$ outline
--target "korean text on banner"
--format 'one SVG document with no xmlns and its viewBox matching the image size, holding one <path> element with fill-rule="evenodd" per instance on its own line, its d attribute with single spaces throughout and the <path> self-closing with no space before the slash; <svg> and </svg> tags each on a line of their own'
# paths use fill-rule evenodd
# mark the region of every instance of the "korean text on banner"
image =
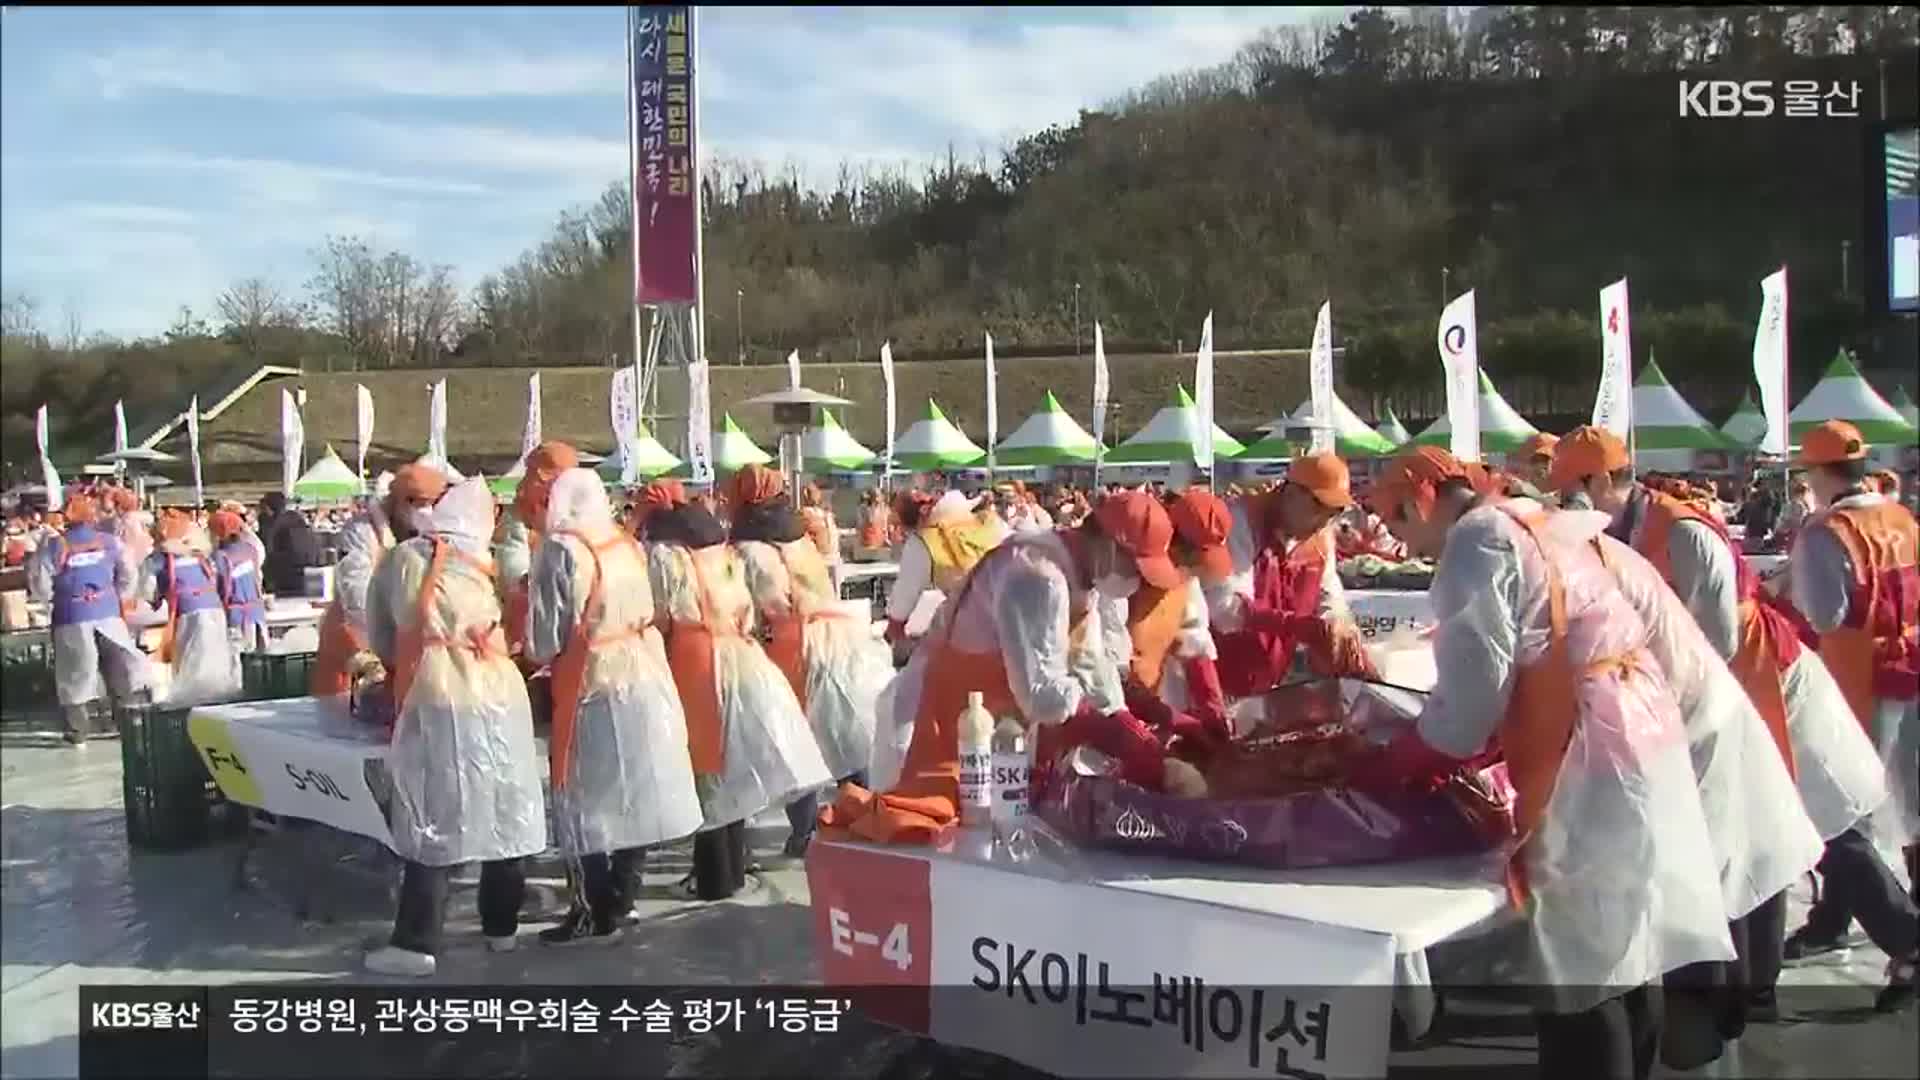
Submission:
<svg viewBox="0 0 1920 1080">
<path fill-rule="evenodd" d="M 711 419 L 709 362 L 704 357 L 687 365 L 688 381 L 688 460 L 691 480 L 695 485 L 712 485 L 714 481 L 714 465 L 712 457 L 713 426 Z"/>
<path fill-rule="evenodd" d="M 796 349 L 789 352 L 787 363 L 789 373 L 790 387 L 796 390 L 800 389 L 802 385 L 800 358 L 799 351 Z"/>
<path fill-rule="evenodd" d="M 638 432 L 638 368 L 634 366 L 621 366 L 612 376 L 610 394 L 610 422 L 621 464 L 621 482 L 629 485 L 638 479 L 634 461 Z"/>
<path fill-rule="evenodd" d="M 444 464 L 450 460 L 447 453 L 447 427 L 448 423 L 447 388 L 445 378 L 435 382 L 431 388 L 428 453 Z"/>
<path fill-rule="evenodd" d="M 301 460 L 304 450 L 304 432 L 301 418 L 291 390 L 282 389 L 281 425 L 282 443 L 282 494 L 291 499 L 295 482 L 299 474 Z"/>
<path fill-rule="evenodd" d="M 997 403 L 995 358 L 992 338 L 990 333 L 985 333 L 985 343 L 986 411 L 988 463 L 989 470 L 993 469 L 995 448 L 997 445 Z"/>
<path fill-rule="evenodd" d="M 695 46 L 690 5 L 652 6 L 635 8 L 630 24 L 634 107 L 632 202 L 636 239 L 636 304 L 697 303 L 696 123 L 694 82 Z"/>
<path fill-rule="evenodd" d="M 1450 451 L 1460 462 L 1480 461 L 1479 373 L 1474 293 L 1470 290 L 1449 303 L 1443 311 L 1439 325 L 1438 348 L 1445 371 L 1447 412 L 1451 440 Z"/>
<path fill-rule="evenodd" d="M 1333 385 L 1330 302 L 1325 302 L 1318 311 L 1310 351 L 1310 384 L 1313 415 L 1313 427 L 1311 439 L 1311 452 L 1315 454 L 1330 453 L 1335 447 L 1332 400 L 1334 395 Z"/>
<path fill-rule="evenodd" d="M 1762 453 L 1784 456 L 1788 449 L 1788 404 L 1787 400 L 1788 356 L 1787 320 L 1788 314 L 1788 291 L 1787 272 L 1784 267 L 1762 280 L 1762 306 L 1753 343 L 1753 369 L 1760 390 L 1761 406 L 1768 428 L 1758 447 Z"/>
<path fill-rule="evenodd" d="M 204 494 L 202 465 L 200 448 L 199 414 L 197 395 L 191 397 L 187 417 L 187 427 L 189 439 L 190 460 L 195 492 L 195 504 L 204 505 Z"/>
<path fill-rule="evenodd" d="M 1096 444 L 1095 459 L 1097 470 L 1104 455 L 1104 429 L 1110 394 L 1110 376 L 1104 346 L 1102 327 L 1097 321 L 1094 327 L 1094 368 L 1092 434 Z"/>
<path fill-rule="evenodd" d="M 1194 395 L 1195 399 L 1196 427 L 1194 453 L 1195 463 L 1199 468 L 1210 470 L 1213 465 L 1214 389 L 1213 356 L 1213 313 L 1209 312 L 1204 322 L 1196 362 Z"/>
<path fill-rule="evenodd" d="M 1630 318 L 1627 280 L 1623 278 L 1600 290 L 1600 308 L 1603 360 L 1599 387 L 1591 424 L 1608 430 L 1625 441 L 1631 433 L 1632 378 L 1630 336 Z"/>
<path fill-rule="evenodd" d="M 49 510 L 58 509 L 64 504 L 64 495 L 59 477 L 50 459 L 47 407 L 43 404 L 36 410 L 36 438 L 44 486 Z"/>
<path fill-rule="evenodd" d="M 523 436 L 522 461 L 538 446 L 542 439 L 541 395 L 541 375 L 536 372 L 529 376 L 527 410 Z"/>
<path fill-rule="evenodd" d="M 373 400 L 370 391 L 363 385 L 356 384 L 357 413 L 356 418 L 358 447 L 357 452 L 357 473 L 360 478 L 362 491 L 366 491 L 366 457 L 374 430 L 375 416 Z"/>
<path fill-rule="evenodd" d="M 896 407 L 896 392 L 892 352 L 889 342 L 882 344 L 880 359 L 885 391 L 885 474 L 890 477 L 893 471 L 897 416 Z"/>
</svg>

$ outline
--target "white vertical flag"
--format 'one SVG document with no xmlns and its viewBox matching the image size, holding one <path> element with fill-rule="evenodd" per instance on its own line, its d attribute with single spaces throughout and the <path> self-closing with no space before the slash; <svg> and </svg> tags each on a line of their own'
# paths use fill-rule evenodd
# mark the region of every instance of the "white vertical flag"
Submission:
<svg viewBox="0 0 1920 1080">
<path fill-rule="evenodd" d="M 197 395 L 191 397 L 187 417 L 187 427 L 196 506 L 204 504 L 204 495 L 200 446 L 199 415 Z"/>
<path fill-rule="evenodd" d="M 885 394 L 885 474 L 889 479 L 892 475 L 896 432 L 896 393 L 892 352 L 889 342 L 885 342 L 881 349 L 880 358 Z"/>
<path fill-rule="evenodd" d="M 115 424 L 114 443 L 114 452 L 123 453 L 129 449 L 127 425 L 124 409 L 123 401 L 116 400 L 114 411 Z"/>
<path fill-rule="evenodd" d="M 446 436 L 447 428 L 447 415 L 446 380 L 442 379 L 435 382 L 431 388 L 428 453 L 443 463 L 448 463 Z"/>
<path fill-rule="evenodd" d="M 1767 430 L 1759 445 L 1761 452 L 1782 456 L 1787 454 L 1789 441 L 1788 418 L 1788 293 L 1787 270 L 1783 267 L 1761 281 L 1763 301 L 1753 345 L 1753 372 L 1760 388 L 1761 406 L 1767 425 Z"/>
<path fill-rule="evenodd" d="M 541 375 L 537 371 L 528 377 L 528 403 L 523 437 L 522 462 L 542 441 L 541 395 Z"/>
<path fill-rule="evenodd" d="M 1334 413 L 1332 402 L 1334 396 L 1330 301 L 1323 303 L 1317 315 L 1310 351 L 1310 383 L 1313 420 L 1310 449 L 1313 454 L 1331 453 L 1335 450 Z"/>
<path fill-rule="evenodd" d="M 1110 376 L 1104 347 L 1102 326 L 1097 321 L 1094 328 L 1094 340 L 1093 344 L 1094 366 L 1092 433 L 1096 445 L 1095 468 L 1095 482 L 1098 483 L 1098 474 L 1104 454 L 1104 429 L 1110 394 Z"/>
<path fill-rule="evenodd" d="M 1209 312 L 1203 324 L 1196 361 L 1195 390 L 1197 428 L 1195 454 L 1195 464 L 1200 468 L 1211 472 L 1213 465 L 1214 393 L 1213 362 L 1213 313 Z"/>
<path fill-rule="evenodd" d="M 301 418 L 291 390 L 283 389 L 282 394 L 281 424 L 282 444 L 282 495 L 292 497 L 304 448 L 304 432 Z"/>
<path fill-rule="evenodd" d="M 1624 441 L 1631 437 L 1632 382 L 1628 282 L 1624 278 L 1600 290 L 1600 308 L 1603 362 L 1592 425 L 1612 432 Z"/>
<path fill-rule="evenodd" d="M 994 467 L 994 457 L 997 444 L 997 406 L 996 371 L 993 341 L 990 333 L 985 333 L 985 346 L 987 467 L 991 473 Z"/>
<path fill-rule="evenodd" d="M 1470 290 L 1448 303 L 1439 322 L 1438 347 L 1445 371 L 1447 398 L 1447 414 L 1451 438 L 1450 452 L 1463 463 L 1480 461 L 1479 373 L 1474 292 Z"/>
<path fill-rule="evenodd" d="M 375 416 L 373 400 L 370 392 L 364 385 L 356 384 L 356 421 L 358 442 L 357 459 L 357 472 L 360 478 L 362 493 L 367 491 L 365 462 L 375 425 Z"/>
<path fill-rule="evenodd" d="M 794 349 L 789 354 L 787 361 L 791 388 L 797 390 L 802 387 L 800 356 L 798 350 Z"/>
<path fill-rule="evenodd" d="M 689 399 L 688 410 L 688 457 L 691 481 L 697 485 L 712 485 L 714 481 L 714 466 L 712 458 L 713 425 L 710 414 L 710 386 L 709 361 L 703 358 L 688 364 Z"/>
<path fill-rule="evenodd" d="M 612 377 L 610 393 L 610 422 L 621 464 L 621 482 L 630 485 L 638 479 L 635 469 L 635 445 L 637 441 L 638 394 L 639 370 L 637 365 L 623 365 L 616 370 Z"/>
<path fill-rule="evenodd" d="M 47 406 L 43 405 L 38 407 L 36 414 L 36 438 L 47 501 L 48 510 L 58 510 L 63 507 L 64 495 L 59 477 L 50 460 Z"/>
</svg>

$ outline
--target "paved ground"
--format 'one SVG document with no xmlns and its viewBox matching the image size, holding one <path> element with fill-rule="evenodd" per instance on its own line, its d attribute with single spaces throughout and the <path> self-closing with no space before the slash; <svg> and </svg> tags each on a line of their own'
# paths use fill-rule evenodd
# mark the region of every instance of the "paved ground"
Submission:
<svg viewBox="0 0 1920 1080">
<path fill-rule="evenodd" d="M 236 845 L 171 856 L 129 853 L 121 820 L 118 743 L 102 741 L 76 752 L 41 734 L 0 733 L 0 846 L 4 955 L 0 957 L 0 1077 L 65 1077 L 77 1075 L 77 987 L 83 984 L 161 982 L 211 984 L 295 980 L 372 984 L 356 967 L 361 945 L 391 929 L 388 878 L 376 860 L 320 830 L 270 837 L 253 861 L 244 892 L 234 889 Z M 470 888 L 456 891 L 452 941 L 435 982 L 468 984 L 793 984 L 815 982 L 806 882 L 799 864 L 778 856 L 785 820 L 777 815 L 759 822 L 754 834 L 763 887 L 749 899 L 710 905 L 675 903 L 663 891 L 688 868 L 686 848 L 666 852 L 649 868 L 643 922 L 619 945 L 551 950 L 531 941 L 517 953 L 493 956 L 480 948 Z M 1910 1077 L 1916 1075 L 1916 1013 L 1880 1017 L 1870 1010 L 1886 958 L 1865 944 L 1791 969 L 1783 981 L 1784 1022 L 1751 1030 L 1734 1052 L 1702 1075 L 1788 1077 Z M 632 1075 L 799 1074 L 916 1078 L 1018 1076 L 1026 1072 L 996 1058 L 953 1051 L 871 1025 L 855 1023 L 837 1037 L 733 1043 L 693 1040 L 663 1045 L 658 1061 L 632 1062 Z M 1532 1076 L 1534 1055 L 1525 1015 L 1493 1001 L 1453 998 L 1433 1044 L 1394 1057 L 1395 1078 Z M 557 870 L 536 871 L 528 922 L 543 925 L 563 907 Z M 336 871 L 315 884 L 301 872 L 316 855 L 338 857 Z M 515 1062 L 497 1062 L 499 1076 L 520 1072 Z M 1795 898 L 1794 926 L 1807 900 L 1803 888 Z M 303 899 L 311 917 L 304 922 L 293 913 Z"/>
</svg>

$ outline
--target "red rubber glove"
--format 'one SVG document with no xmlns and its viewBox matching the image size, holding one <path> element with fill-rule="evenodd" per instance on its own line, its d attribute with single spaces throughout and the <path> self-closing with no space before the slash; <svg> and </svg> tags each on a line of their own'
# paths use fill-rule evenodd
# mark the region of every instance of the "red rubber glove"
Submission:
<svg viewBox="0 0 1920 1080">
<path fill-rule="evenodd" d="M 1378 791 L 1405 790 L 1428 792 L 1437 790 L 1447 778 L 1463 766 L 1463 761 L 1435 749 L 1425 742 L 1416 729 L 1410 728 L 1397 736 L 1379 752 L 1365 757 L 1357 764 L 1352 774 L 1354 786 Z"/>
<path fill-rule="evenodd" d="M 1225 697 L 1220 680 L 1216 660 L 1201 655 L 1184 661 L 1189 701 L 1187 714 L 1199 723 L 1209 735 L 1221 741 L 1231 740 L 1231 727 L 1226 714 Z"/>
<path fill-rule="evenodd" d="M 1296 638 L 1310 631 L 1322 621 L 1315 615 L 1302 615 L 1275 608 L 1254 607 L 1249 605 L 1244 614 L 1245 627 L 1259 632 Z"/>
<path fill-rule="evenodd" d="M 889 644 L 897 645 L 904 641 L 907 637 L 905 620 L 889 619 L 885 631 L 885 639 Z"/>
<path fill-rule="evenodd" d="M 1125 680 L 1124 689 L 1126 710 L 1139 719 L 1151 729 L 1163 735 L 1176 724 L 1178 713 L 1155 693 L 1134 678 L 1129 677 Z"/>
<path fill-rule="evenodd" d="M 1161 791 L 1163 786 L 1165 753 L 1158 739 L 1147 725 L 1125 709 L 1102 715 L 1089 703 L 1063 726 L 1063 750 L 1086 744 L 1120 762 L 1122 779 L 1151 791 Z"/>
</svg>

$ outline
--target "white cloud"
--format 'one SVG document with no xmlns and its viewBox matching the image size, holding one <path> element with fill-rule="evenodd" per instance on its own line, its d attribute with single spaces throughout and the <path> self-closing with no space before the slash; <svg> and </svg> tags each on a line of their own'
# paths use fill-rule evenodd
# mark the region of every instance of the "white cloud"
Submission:
<svg viewBox="0 0 1920 1080">
<path fill-rule="evenodd" d="M 147 45 L 120 47 L 88 55 L 80 66 L 91 89 L 110 99 L 162 92 L 286 100 L 381 98 L 478 99 L 620 93 L 625 61 L 618 51 L 530 54 L 495 45 L 461 49 L 438 44 L 409 49 L 384 47 L 290 48 L 284 38 L 272 43 L 234 43 L 226 47 L 191 45 Z"/>
<path fill-rule="evenodd" d="M 627 152 L 624 139 L 538 132 L 484 126 L 437 124 L 404 124 L 365 119 L 358 124 L 369 145 L 387 158 L 493 171 L 573 177 L 588 176 L 604 179 L 620 175 Z"/>
<path fill-rule="evenodd" d="M 104 225 L 155 226 L 190 226 L 198 220 L 197 215 L 178 208 L 131 204 L 80 203 L 62 207 L 64 213 L 79 221 Z"/>
<path fill-rule="evenodd" d="M 404 194 L 474 196 L 489 194 L 491 189 L 481 184 L 428 177 L 385 174 L 367 170 L 272 159 L 204 155 L 175 151 L 136 152 L 107 162 L 123 168 L 199 172 L 228 177 L 256 197 L 276 202 L 309 203 L 323 201 L 331 188 L 369 188 Z"/>
</svg>

